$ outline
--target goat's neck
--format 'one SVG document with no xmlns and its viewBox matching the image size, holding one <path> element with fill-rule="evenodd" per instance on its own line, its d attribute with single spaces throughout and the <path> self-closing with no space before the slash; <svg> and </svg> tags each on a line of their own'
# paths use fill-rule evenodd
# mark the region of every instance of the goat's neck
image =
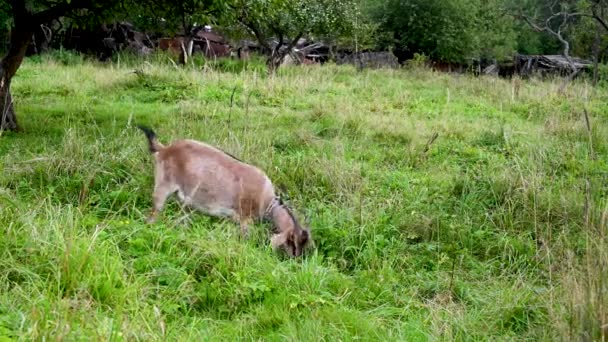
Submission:
<svg viewBox="0 0 608 342">
<path fill-rule="evenodd" d="M 270 217 L 273 222 L 275 226 L 279 231 L 284 232 L 291 229 L 295 229 L 295 224 L 294 219 L 291 213 L 282 205 L 277 205 L 271 210 Z"/>
</svg>

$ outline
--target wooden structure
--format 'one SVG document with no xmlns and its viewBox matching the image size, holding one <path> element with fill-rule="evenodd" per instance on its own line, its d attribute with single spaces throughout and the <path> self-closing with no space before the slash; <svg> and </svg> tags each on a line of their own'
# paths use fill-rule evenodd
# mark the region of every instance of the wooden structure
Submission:
<svg viewBox="0 0 608 342">
<path fill-rule="evenodd" d="M 549 74 L 567 75 L 573 72 L 573 67 L 578 71 L 593 67 L 592 66 L 592 62 L 582 59 L 574 57 L 571 58 L 572 64 L 562 55 L 516 55 L 514 58 L 514 63 L 515 73 L 524 76 L 529 76 L 533 74 L 539 74 L 542 76 Z"/>
</svg>

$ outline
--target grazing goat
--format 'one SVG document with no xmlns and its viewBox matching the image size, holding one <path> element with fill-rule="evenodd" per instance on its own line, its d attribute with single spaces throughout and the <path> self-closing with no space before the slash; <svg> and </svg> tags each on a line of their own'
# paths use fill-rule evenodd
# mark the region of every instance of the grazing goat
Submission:
<svg viewBox="0 0 608 342">
<path fill-rule="evenodd" d="M 220 150 L 204 143 L 188 139 L 176 141 L 167 146 L 161 145 L 152 129 L 142 126 L 138 126 L 145 134 L 149 143 L 149 149 L 155 159 L 155 183 L 153 195 L 153 208 L 146 222 L 154 223 L 157 215 L 161 210 L 168 196 L 176 192 L 179 198 L 185 205 L 193 207 L 211 216 L 227 217 L 239 223 L 243 236 L 248 237 L 248 226 L 255 220 L 268 219 L 274 223 L 276 232 L 270 240 L 274 249 L 281 249 L 293 257 L 299 257 L 311 241 L 310 230 L 301 226 L 291 211 L 275 194 L 274 188 L 269 178 L 258 168 L 247 164 Z"/>
</svg>

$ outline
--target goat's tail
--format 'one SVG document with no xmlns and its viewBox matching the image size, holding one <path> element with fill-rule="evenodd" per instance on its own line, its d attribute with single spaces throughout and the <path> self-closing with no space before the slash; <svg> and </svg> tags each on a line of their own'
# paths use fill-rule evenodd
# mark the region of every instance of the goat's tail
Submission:
<svg viewBox="0 0 608 342">
<path fill-rule="evenodd" d="M 164 144 L 163 146 L 158 140 L 155 133 L 151 128 L 141 125 L 137 125 L 137 127 L 143 131 L 146 136 L 148 140 L 149 146 L 149 150 L 151 153 L 155 153 L 160 151 L 160 150 L 164 148 Z"/>
</svg>

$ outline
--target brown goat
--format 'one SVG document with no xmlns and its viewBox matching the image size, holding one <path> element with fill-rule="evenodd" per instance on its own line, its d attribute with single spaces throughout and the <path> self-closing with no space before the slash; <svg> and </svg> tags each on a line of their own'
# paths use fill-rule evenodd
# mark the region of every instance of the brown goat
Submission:
<svg viewBox="0 0 608 342">
<path fill-rule="evenodd" d="M 193 207 L 211 216 L 227 217 L 239 223 L 243 235 L 247 238 L 249 225 L 255 220 L 269 219 L 275 224 L 276 232 L 271 239 L 272 248 L 283 250 L 292 257 L 300 256 L 305 248 L 311 243 L 310 230 L 301 226 L 291 211 L 275 194 L 274 188 L 270 180 L 263 171 L 251 165 L 247 164 L 220 150 L 204 143 L 193 140 L 178 140 L 167 146 L 161 145 L 152 129 L 142 126 L 138 126 L 145 134 L 149 143 L 149 149 L 155 159 L 155 183 L 153 197 L 153 207 L 147 222 L 153 223 L 169 195 L 177 192 L 178 197 L 185 205 Z"/>
</svg>

